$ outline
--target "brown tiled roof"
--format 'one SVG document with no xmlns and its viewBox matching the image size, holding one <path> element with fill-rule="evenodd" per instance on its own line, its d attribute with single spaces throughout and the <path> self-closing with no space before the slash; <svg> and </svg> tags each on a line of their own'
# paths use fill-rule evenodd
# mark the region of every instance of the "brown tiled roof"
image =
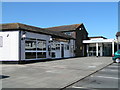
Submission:
<svg viewBox="0 0 120 90">
<path fill-rule="evenodd" d="M 69 25 L 57 26 L 55 27 L 43 28 L 51 31 L 67 31 L 76 30 L 78 27 L 82 25 L 83 24 L 71 24 L 73 25 Z"/>
<path fill-rule="evenodd" d="M 93 37 L 89 37 L 89 39 L 98 38 L 99 38 L 108 39 L 102 36 L 95 36 Z"/>
<path fill-rule="evenodd" d="M 32 31 L 30 32 L 44 33 L 45 34 L 54 36 L 67 39 L 75 39 L 73 37 L 66 35 L 62 33 L 57 33 L 53 31 L 51 31 L 41 28 L 28 25 L 19 23 L 10 23 L 6 24 L 0 24 L 0 28 L 2 31 L 6 31 L 19 30 Z M 1 27 L 2 27 L 2 28 L 1 29 Z"/>
<path fill-rule="evenodd" d="M 118 32 L 117 31 L 116 36 L 120 36 L 120 32 Z"/>
</svg>

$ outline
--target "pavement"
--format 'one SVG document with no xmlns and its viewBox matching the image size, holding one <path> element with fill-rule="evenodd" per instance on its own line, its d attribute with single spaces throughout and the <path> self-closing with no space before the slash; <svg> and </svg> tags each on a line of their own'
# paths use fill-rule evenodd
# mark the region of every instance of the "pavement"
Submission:
<svg viewBox="0 0 120 90">
<path fill-rule="evenodd" d="M 88 76 L 94 73 L 112 63 L 111 57 L 81 57 L 79 58 L 75 58 L 65 59 L 53 61 L 40 62 L 27 64 L 22 64 L 24 65 L 18 64 L 1 64 L 0 66 L 2 69 L 2 71 L 1 71 L 4 78 L 2 80 L 2 88 L 63 88 L 71 84 Z"/>
</svg>

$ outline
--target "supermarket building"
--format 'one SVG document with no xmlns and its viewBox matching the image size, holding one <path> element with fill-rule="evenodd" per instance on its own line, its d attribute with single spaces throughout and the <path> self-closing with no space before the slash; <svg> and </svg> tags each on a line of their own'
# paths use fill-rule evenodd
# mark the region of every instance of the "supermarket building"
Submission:
<svg viewBox="0 0 120 90">
<path fill-rule="evenodd" d="M 108 39 L 104 37 L 100 36 L 94 37 L 88 37 L 88 33 L 83 23 L 79 24 L 66 25 L 54 27 L 45 28 L 41 28 L 28 25 L 19 23 L 9 23 L 7 24 L 1 24 L 2 27 L 0 33 L 0 61 L 24 61 L 35 60 L 50 59 L 65 58 L 76 57 L 95 56 L 111 56 L 116 50 L 116 40 L 114 39 Z"/>
<path fill-rule="evenodd" d="M 2 31 L 0 31 L 0 61 L 16 61 L 33 60 L 49 59 L 58 58 L 64 58 L 73 57 L 75 56 L 74 51 L 74 38 L 70 36 L 60 33 L 53 32 L 51 31 L 45 30 L 41 28 L 36 27 L 23 24 L 19 23 L 10 23 L 8 24 L 2 24 Z"/>
</svg>

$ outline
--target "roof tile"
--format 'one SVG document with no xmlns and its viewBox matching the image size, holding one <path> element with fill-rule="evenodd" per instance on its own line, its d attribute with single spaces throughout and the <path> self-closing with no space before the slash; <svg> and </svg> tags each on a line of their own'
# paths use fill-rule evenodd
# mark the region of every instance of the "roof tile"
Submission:
<svg viewBox="0 0 120 90">
<path fill-rule="evenodd" d="M 42 33 L 55 36 L 58 37 L 68 39 L 74 39 L 74 38 L 68 35 L 66 35 L 62 33 L 58 33 L 53 31 L 49 31 L 49 30 L 37 27 L 24 24 L 18 23 L 10 23 L 6 24 L 0 24 L 0 27 L 3 27 L 1 28 L 0 29 L 2 29 L 3 32 L 3 30 L 6 31 L 10 30 L 8 31 L 15 30 L 24 30 L 33 32 Z"/>
</svg>

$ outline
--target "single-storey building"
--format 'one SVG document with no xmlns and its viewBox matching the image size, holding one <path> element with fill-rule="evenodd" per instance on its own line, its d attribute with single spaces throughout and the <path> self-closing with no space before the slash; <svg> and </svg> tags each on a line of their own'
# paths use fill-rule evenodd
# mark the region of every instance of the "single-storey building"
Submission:
<svg viewBox="0 0 120 90">
<path fill-rule="evenodd" d="M 117 47 L 116 40 L 114 39 L 108 39 L 102 36 L 98 36 L 94 37 L 89 37 L 89 40 L 85 40 L 82 42 L 87 44 L 87 56 L 112 56 L 112 53 L 113 55 L 116 50 L 117 50 L 116 45 Z"/>
<path fill-rule="evenodd" d="M 38 60 L 47 59 L 66 58 L 72 57 L 89 56 L 111 56 L 117 49 L 116 47 L 118 46 L 119 47 L 120 39 L 120 35 L 119 31 L 116 35 L 117 36 L 117 40 L 113 39 L 108 39 L 102 36 L 92 37 L 88 37 L 88 33 L 83 24 L 76 24 L 59 26 L 55 27 L 43 28 L 36 27 L 29 25 L 18 23 L 9 23 L 7 24 L 1 24 L 0 27 L 0 61 L 19 61 L 19 62 L 23 61 Z M 115 44 L 118 42 L 119 40 L 119 43 L 118 44 Z"/>
<path fill-rule="evenodd" d="M 60 33 L 60 32 L 65 34 L 68 35 L 69 35 L 75 38 L 75 56 L 78 57 L 83 56 L 87 56 L 87 51 L 86 53 L 87 46 L 86 48 L 86 43 L 83 43 L 83 40 L 87 40 L 88 38 L 88 33 L 83 23 L 79 24 L 66 25 L 53 27 L 44 28 L 50 31 L 54 31 L 58 33 Z"/>
<path fill-rule="evenodd" d="M 51 31 L 37 27 L 32 26 L 24 24 L 18 23 L 10 23 L 6 24 L 1 24 L 0 27 L 2 27 L 0 31 L 0 61 L 19 61 L 36 60 L 46 59 L 59 58 L 64 58 L 73 57 L 75 56 L 74 52 L 75 48 L 75 38 L 72 37 L 68 35 L 61 33 L 57 33 L 53 31 Z"/>
</svg>

